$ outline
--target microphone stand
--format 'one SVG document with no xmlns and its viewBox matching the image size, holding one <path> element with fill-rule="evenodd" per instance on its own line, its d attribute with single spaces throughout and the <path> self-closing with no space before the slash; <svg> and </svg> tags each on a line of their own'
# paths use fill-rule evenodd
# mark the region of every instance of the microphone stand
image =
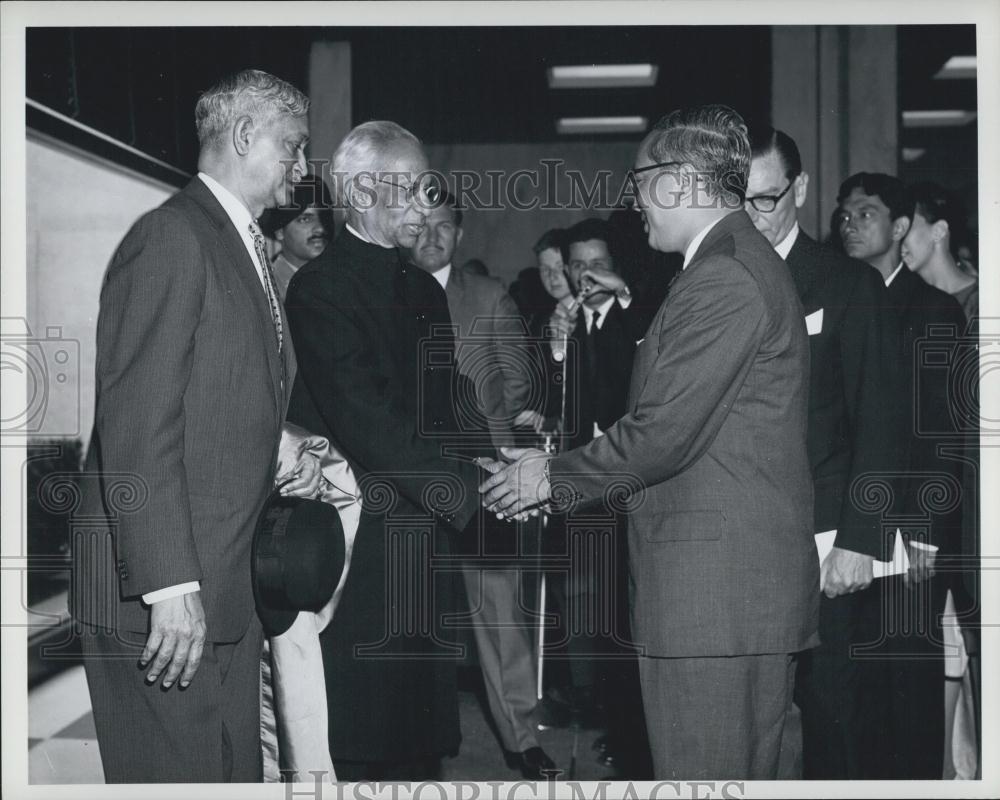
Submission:
<svg viewBox="0 0 1000 800">
<path fill-rule="evenodd" d="M 547 599 L 546 591 L 547 587 L 545 570 L 541 568 L 542 546 L 549 520 L 549 515 L 543 508 L 540 512 L 537 552 L 540 576 L 539 599 L 539 616 L 536 696 L 540 702 L 543 698 L 545 623 Z M 559 418 L 555 432 L 545 432 L 542 450 L 549 454 L 554 454 L 564 447 L 565 420 L 567 399 L 567 362 L 568 332 L 564 331 L 562 335 L 561 347 L 553 352 L 553 358 L 561 364 L 561 402 Z M 569 308 L 569 313 L 574 316 L 582 304 L 582 297 L 577 297 Z"/>
</svg>

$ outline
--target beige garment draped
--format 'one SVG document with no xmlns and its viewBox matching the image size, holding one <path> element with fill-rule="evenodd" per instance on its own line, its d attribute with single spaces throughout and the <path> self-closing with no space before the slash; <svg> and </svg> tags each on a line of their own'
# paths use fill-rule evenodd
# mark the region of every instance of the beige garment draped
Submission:
<svg viewBox="0 0 1000 800">
<path fill-rule="evenodd" d="M 362 508 L 357 482 L 347 462 L 324 437 L 314 435 L 288 422 L 283 429 L 278 462 L 278 474 L 297 461 L 306 450 L 319 458 L 323 476 L 320 499 L 338 509 L 345 536 L 345 564 L 338 584 L 327 606 L 317 613 L 301 611 L 288 631 L 267 641 L 262 659 L 261 732 L 265 782 L 277 782 L 283 774 L 286 781 L 314 781 L 317 770 L 331 782 L 337 781 L 328 747 L 328 714 L 323 666 L 319 635 L 332 620 L 346 581 Z"/>
</svg>

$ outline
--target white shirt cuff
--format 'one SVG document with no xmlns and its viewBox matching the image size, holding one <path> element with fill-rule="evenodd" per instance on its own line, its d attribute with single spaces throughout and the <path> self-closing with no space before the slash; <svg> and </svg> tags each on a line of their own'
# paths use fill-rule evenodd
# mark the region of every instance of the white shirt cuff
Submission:
<svg viewBox="0 0 1000 800">
<path fill-rule="evenodd" d="M 929 551 L 936 552 L 939 550 L 939 547 L 934 545 L 920 542 L 910 539 L 909 545 L 916 548 Z"/>
<path fill-rule="evenodd" d="M 142 600 L 146 603 L 150 605 L 164 600 L 190 593 L 195 592 L 200 590 L 200 581 L 193 581 L 167 587 L 142 595 Z"/>
<path fill-rule="evenodd" d="M 628 308 L 632 301 L 633 297 L 630 293 L 627 297 L 621 297 L 616 295 L 616 299 L 621 308 L 624 310 Z"/>
</svg>

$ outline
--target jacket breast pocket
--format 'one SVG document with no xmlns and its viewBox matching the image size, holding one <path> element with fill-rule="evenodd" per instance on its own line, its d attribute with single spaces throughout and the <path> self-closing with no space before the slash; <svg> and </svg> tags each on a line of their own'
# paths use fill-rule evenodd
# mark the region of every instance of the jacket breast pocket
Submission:
<svg viewBox="0 0 1000 800">
<path fill-rule="evenodd" d="M 727 527 L 727 519 L 724 513 L 718 510 L 678 510 L 655 514 L 648 519 L 637 523 L 643 534 L 646 541 L 653 542 L 709 541 L 721 539 Z"/>
</svg>

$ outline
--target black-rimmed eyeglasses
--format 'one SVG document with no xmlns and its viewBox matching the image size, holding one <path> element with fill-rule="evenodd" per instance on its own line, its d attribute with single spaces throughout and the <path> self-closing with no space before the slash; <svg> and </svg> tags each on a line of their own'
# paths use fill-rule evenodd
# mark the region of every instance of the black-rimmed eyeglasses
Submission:
<svg viewBox="0 0 1000 800">
<path fill-rule="evenodd" d="M 745 202 L 750 204 L 755 210 L 761 213 L 770 213 L 774 211 L 779 201 L 787 194 L 794 184 L 796 176 L 789 180 L 788 186 L 778 195 L 761 195 L 750 197 L 746 197 Z"/>
<path fill-rule="evenodd" d="M 683 162 L 671 161 L 666 162 L 660 162 L 641 167 L 634 167 L 629 170 L 629 176 L 635 181 L 638 174 L 660 168 L 663 168 L 673 166 L 679 166 L 683 164 Z"/>
</svg>

